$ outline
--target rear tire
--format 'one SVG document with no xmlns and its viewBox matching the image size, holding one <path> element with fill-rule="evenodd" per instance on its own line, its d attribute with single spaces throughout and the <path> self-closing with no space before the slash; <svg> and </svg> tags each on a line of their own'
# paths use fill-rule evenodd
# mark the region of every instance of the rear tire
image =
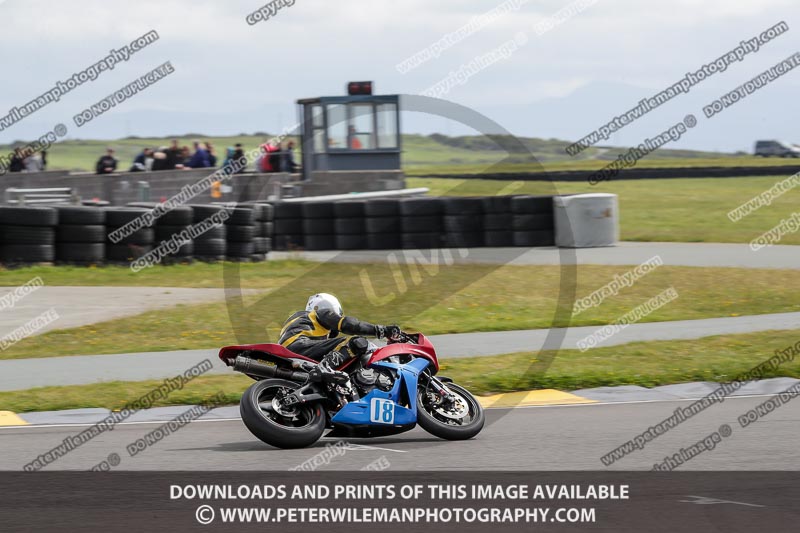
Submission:
<svg viewBox="0 0 800 533">
<path fill-rule="evenodd" d="M 464 424 L 460 425 L 448 423 L 448 418 L 439 413 L 434 409 L 426 406 L 426 400 L 424 396 L 425 388 L 419 387 L 417 397 L 417 423 L 427 432 L 437 437 L 448 440 L 466 440 L 474 437 L 482 430 L 485 420 L 484 410 L 475 397 L 468 391 L 462 387 L 453 383 L 445 384 L 449 390 L 463 401 L 469 413 L 470 420 Z"/>
<path fill-rule="evenodd" d="M 266 411 L 261 407 L 265 405 L 270 406 L 276 393 L 283 389 L 293 390 L 299 387 L 298 383 L 281 379 L 267 379 L 256 382 L 245 391 L 240 402 L 240 412 L 244 423 L 251 433 L 264 442 L 272 446 L 285 449 L 292 448 L 302 448 L 312 445 L 320 439 L 325 429 L 326 418 L 322 407 L 317 403 L 310 405 L 303 405 L 292 410 L 293 416 L 289 416 L 273 411 Z"/>
</svg>

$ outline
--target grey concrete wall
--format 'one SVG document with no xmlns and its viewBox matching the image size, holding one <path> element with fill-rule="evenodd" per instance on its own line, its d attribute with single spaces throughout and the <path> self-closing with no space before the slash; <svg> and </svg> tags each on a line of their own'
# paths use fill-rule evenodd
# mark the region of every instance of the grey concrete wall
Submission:
<svg viewBox="0 0 800 533">
<path fill-rule="evenodd" d="M 11 173 L 0 177 L 0 187 L 2 191 L 10 187 L 21 188 L 67 187 L 76 188 L 83 200 L 96 198 L 108 201 L 113 205 L 123 205 L 129 202 L 141 200 L 138 182 L 147 182 L 149 186 L 149 201 L 162 201 L 179 192 L 181 188 L 195 183 L 212 174 L 215 169 L 192 169 L 98 175 L 90 173 L 70 173 L 55 171 L 36 173 Z M 238 174 L 222 183 L 233 188 L 220 198 L 213 198 L 209 189 L 192 198 L 191 203 L 210 203 L 216 201 L 244 201 L 265 200 L 276 191 L 276 183 L 288 183 L 296 185 L 295 189 L 304 196 L 402 189 L 406 186 L 402 171 L 321 171 L 313 173 L 311 182 L 300 182 L 300 176 L 283 173 L 252 173 Z"/>
</svg>

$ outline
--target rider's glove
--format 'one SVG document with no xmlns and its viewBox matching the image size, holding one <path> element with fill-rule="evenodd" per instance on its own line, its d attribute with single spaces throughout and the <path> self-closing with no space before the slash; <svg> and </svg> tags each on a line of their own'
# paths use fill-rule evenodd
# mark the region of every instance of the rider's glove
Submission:
<svg viewBox="0 0 800 533">
<path fill-rule="evenodd" d="M 379 339 L 393 339 L 399 336 L 401 332 L 400 327 L 396 325 L 387 325 L 389 326 L 376 325 L 376 337 Z"/>
</svg>

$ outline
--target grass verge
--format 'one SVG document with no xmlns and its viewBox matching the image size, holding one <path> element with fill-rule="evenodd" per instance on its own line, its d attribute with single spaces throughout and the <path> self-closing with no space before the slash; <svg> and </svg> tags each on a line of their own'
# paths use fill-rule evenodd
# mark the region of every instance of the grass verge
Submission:
<svg viewBox="0 0 800 533">
<path fill-rule="evenodd" d="M 694 340 L 642 342 L 585 351 L 569 350 L 559 352 L 543 375 L 530 369 L 537 362 L 529 352 L 477 358 L 452 359 L 443 361 L 441 374 L 451 377 L 477 395 L 545 388 L 572 390 L 591 387 L 625 385 L 653 386 L 694 381 L 729 381 L 771 357 L 775 351 L 796 344 L 800 338 L 800 329 L 710 337 Z M 37 388 L 23 391 L 0 392 L 0 410 L 22 412 L 95 407 L 117 409 L 161 385 L 160 381 L 114 382 L 78 386 Z M 221 392 L 231 404 L 236 403 L 252 380 L 239 374 L 199 377 L 154 406 L 197 404 Z M 765 377 L 800 377 L 800 359 L 785 363 Z M 554 354 L 545 352 L 539 355 L 542 361 Z"/>
<path fill-rule="evenodd" d="M 53 331 L 23 339 L 0 353 L 0 359 L 213 348 L 223 345 L 274 340 L 283 320 L 305 304 L 306 294 L 333 289 L 344 304 L 347 313 L 375 323 L 398 323 L 407 329 L 433 334 L 530 329 L 569 326 L 553 323 L 563 271 L 557 266 L 521 266 L 455 265 L 441 268 L 434 276 L 420 276 L 420 283 L 387 304 L 371 303 L 361 279 L 362 265 L 328 263 L 317 266 L 309 276 L 303 276 L 264 296 L 248 296 L 242 304 L 221 302 L 193 305 L 184 305 L 76 328 Z M 800 311 L 800 275 L 792 270 L 681 267 L 661 266 L 599 305 L 574 316 L 570 325 L 602 325 L 610 323 L 669 287 L 674 287 L 680 297 L 643 318 L 641 322 L 650 322 Z M 581 265 L 577 270 L 576 299 L 587 296 L 630 268 L 625 266 Z M 381 295 L 396 289 L 393 269 L 376 264 L 371 270 L 371 283 Z M 193 267 L 187 267 L 186 282 Z"/>
</svg>

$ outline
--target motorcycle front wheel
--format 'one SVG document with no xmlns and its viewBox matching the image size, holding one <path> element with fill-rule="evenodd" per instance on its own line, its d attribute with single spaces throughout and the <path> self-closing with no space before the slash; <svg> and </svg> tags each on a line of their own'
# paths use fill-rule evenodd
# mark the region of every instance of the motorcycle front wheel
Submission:
<svg viewBox="0 0 800 533">
<path fill-rule="evenodd" d="M 445 404 L 438 394 L 422 386 L 418 388 L 417 407 L 417 421 L 420 427 L 437 437 L 448 440 L 466 440 L 475 436 L 483 429 L 485 418 L 483 408 L 474 396 L 464 388 L 454 383 L 446 383 L 447 387 L 455 397 L 451 404 Z"/>
<path fill-rule="evenodd" d="M 325 414 L 320 403 L 308 405 L 294 406 L 287 408 L 280 405 L 276 398 L 299 387 L 298 383 L 280 379 L 267 379 L 256 382 L 245 391 L 240 402 L 240 412 L 244 423 L 251 433 L 264 442 L 279 448 L 300 448 L 310 446 L 319 440 L 325 429 Z"/>
</svg>

